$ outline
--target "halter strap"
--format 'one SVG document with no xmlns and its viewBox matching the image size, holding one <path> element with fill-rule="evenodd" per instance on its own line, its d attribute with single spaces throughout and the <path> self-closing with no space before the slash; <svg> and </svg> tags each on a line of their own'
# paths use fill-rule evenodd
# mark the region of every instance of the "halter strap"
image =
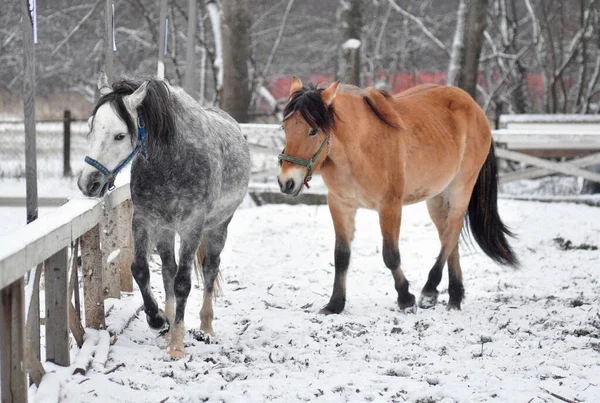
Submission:
<svg viewBox="0 0 600 403">
<path fill-rule="evenodd" d="M 145 159 L 148 159 L 147 138 L 147 132 L 145 128 L 145 123 L 140 112 L 138 112 L 138 120 L 137 143 L 132 152 L 111 171 L 98 161 L 88 156 L 85 157 L 84 161 L 95 168 L 107 177 L 108 185 L 108 190 L 111 191 L 115 188 L 114 182 L 118 173 L 140 152 Z"/>
<path fill-rule="evenodd" d="M 292 156 L 285 153 L 285 147 L 282 153 L 277 156 L 280 161 L 286 161 L 298 165 L 307 167 L 308 172 L 304 180 L 304 183 L 308 189 L 309 187 L 308 183 L 312 178 L 314 164 L 325 147 L 329 142 L 329 134 L 323 141 L 320 147 L 310 160 L 307 160 Z"/>
</svg>

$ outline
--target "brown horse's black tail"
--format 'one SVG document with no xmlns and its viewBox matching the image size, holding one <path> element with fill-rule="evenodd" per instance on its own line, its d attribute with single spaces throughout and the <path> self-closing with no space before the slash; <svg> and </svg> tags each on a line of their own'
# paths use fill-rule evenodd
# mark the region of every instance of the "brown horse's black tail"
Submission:
<svg viewBox="0 0 600 403">
<path fill-rule="evenodd" d="M 517 267 L 519 262 L 506 237 L 514 235 L 502 221 L 499 216 L 497 203 L 498 193 L 497 163 L 492 142 L 489 153 L 485 162 L 479 173 L 478 178 L 472 193 L 465 218 L 465 229 L 470 232 L 479 246 L 488 256 L 499 264 Z"/>
</svg>

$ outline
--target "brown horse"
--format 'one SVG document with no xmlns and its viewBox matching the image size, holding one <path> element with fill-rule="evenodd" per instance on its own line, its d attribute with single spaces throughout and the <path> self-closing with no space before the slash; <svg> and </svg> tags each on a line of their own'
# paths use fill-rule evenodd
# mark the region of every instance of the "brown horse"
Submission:
<svg viewBox="0 0 600 403">
<path fill-rule="evenodd" d="M 498 263 L 516 266 L 518 261 L 506 238 L 512 234 L 502 222 L 497 212 L 497 170 L 489 123 L 483 111 L 467 93 L 458 88 L 433 85 L 420 85 L 394 96 L 371 88 L 365 89 L 333 83 L 328 88 L 304 87 L 298 78 L 294 77 L 282 127 L 285 131 L 286 147 L 280 157 L 281 167 L 278 179 L 282 192 L 297 196 L 315 172 L 320 172 L 328 189 L 328 203 L 335 230 L 335 277 L 331 299 L 321 313 L 339 313 L 344 309 L 346 297 L 346 275 L 350 260 L 350 247 L 355 229 L 355 213 L 360 206 L 378 211 L 383 240 L 383 261 L 393 274 L 399 307 L 404 310 L 415 310 L 415 297 L 409 291 L 409 284 L 402 271 L 398 246 L 403 205 L 426 201 L 429 213 L 439 233 L 441 249 L 421 294 L 419 307 L 428 308 L 436 305 L 444 265 L 448 262 L 449 284 L 448 309 L 460 309 L 464 293 L 458 243 L 464 221 L 469 224 L 472 236 L 486 254 Z"/>
</svg>

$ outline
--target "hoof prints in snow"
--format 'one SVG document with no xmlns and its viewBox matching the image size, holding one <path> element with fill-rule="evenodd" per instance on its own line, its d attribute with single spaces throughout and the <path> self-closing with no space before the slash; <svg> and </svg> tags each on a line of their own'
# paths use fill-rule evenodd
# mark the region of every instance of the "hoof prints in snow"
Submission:
<svg viewBox="0 0 600 403">
<path fill-rule="evenodd" d="M 180 361 L 172 361 L 149 331 L 143 314 L 133 320 L 110 349 L 107 369 L 126 362 L 126 366 L 108 375 L 90 370 L 86 383 L 76 378 L 62 385 L 64 401 L 92 402 L 197 402 L 201 401 L 220 402 L 368 401 L 379 402 L 532 402 L 557 401 L 550 393 L 576 401 L 600 402 L 600 334 L 598 250 L 559 250 L 553 238 L 569 239 L 573 245 L 596 244 L 600 233 L 600 208 L 503 200 L 499 213 L 520 237 L 512 242 L 523 264 L 519 270 L 498 267 L 477 250 L 462 249 L 462 264 L 466 293 L 461 311 L 447 311 L 447 274 L 440 285 L 438 305 L 409 316 L 398 311 L 392 277 L 381 259 L 381 237 L 376 213 L 359 210 L 357 228 L 349 274 L 346 310 L 340 315 L 323 316 L 316 313 L 328 300 L 333 280 L 333 229 L 327 206 L 270 206 L 240 210 L 234 218 L 222 260 L 224 292 L 215 305 L 214 329 L 218 336 L 208 344 L 198 331 L 202 292 L 194 286 L 186 310 L 186 357 Z M 412 292 L 417 296 L 438 253 L 438 237 L 423 205 L 405 208 L 400 245 L 404 272 L 410 281 Z M 152 281 L 155 291 L 163 291 L 157 263 L 153 263 Z M 128 306 L 123 302 L 112 311 Z"/>
</svg>

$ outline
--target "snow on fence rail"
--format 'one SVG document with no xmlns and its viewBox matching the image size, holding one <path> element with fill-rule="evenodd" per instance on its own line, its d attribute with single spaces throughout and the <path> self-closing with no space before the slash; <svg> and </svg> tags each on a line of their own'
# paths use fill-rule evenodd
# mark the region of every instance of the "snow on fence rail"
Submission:
<svg viewBox="0 0 600 403">
<path fill-rule="evenodd" d="M 102 199 L 75 198 L 59 208 L 55 213 L 41 218 L 0 239 L 0 337 L 1 393 L 3 401 L 27 401 L 26 370 L 38 386 L 45 371 L 39 362 L 39 278 L 43 264 L 45 272 L 46 330 L 46 359 L 60 365 L 70 366 L 69 332 L 72 331 L 79 346 L 83 343 L 81 316 L 71 301 L 71 294 L 75 292 L 75 300 L 78 307 L 77 265 L 77 251 L 80 244 L 82 266 L 85 316 L 86 328 L 101 329 L 105 327 L 104 298 L 119 297 L 121 290 L 132 291 L 132 281 L 129 269 L 132 257 L 131 238 L 131 208 L 129 184 L 125 183 Z M 31 271 L 28 287 L 31 291 L 30 296 L 25 295 L 23 278 L 31 269 L 38 267 Z M 31 299 L 26 327 L 24 314 L 25 306 Z M 113 250 L 117 245 L 120 249 L 116 256 Z"/>
</svg>

